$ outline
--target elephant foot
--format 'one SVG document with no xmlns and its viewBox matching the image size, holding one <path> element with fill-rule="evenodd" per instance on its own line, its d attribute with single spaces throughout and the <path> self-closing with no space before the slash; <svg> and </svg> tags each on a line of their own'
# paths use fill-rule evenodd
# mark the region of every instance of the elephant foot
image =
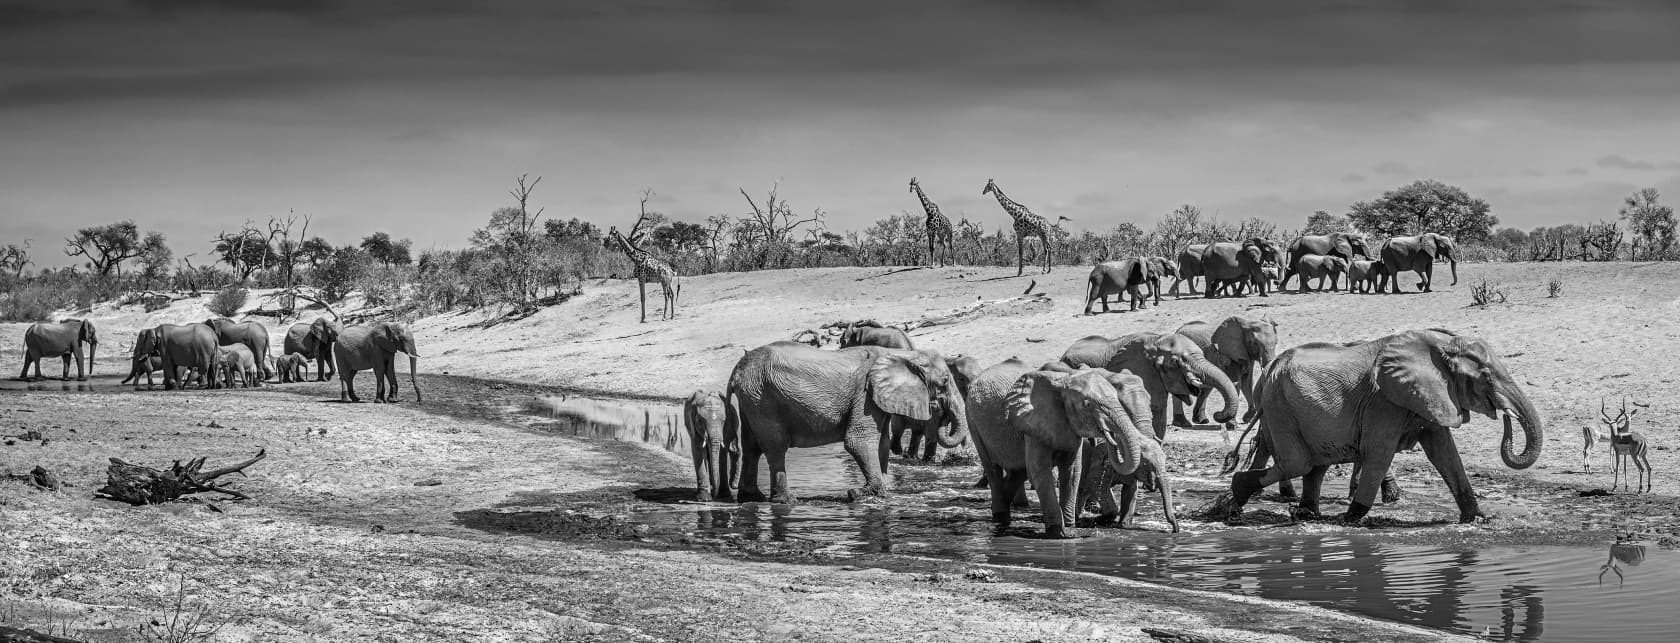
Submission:
<svg viewBox="0 0 1680 643">
<path fill-rule="evenodd" d="M 384 399 L 376 397 L 374 401 L 374 403 L 379 404 L 387 403 L 388 402 Z"/>
<path fill-rule="evenodd" d="M 1462 512 L 1458 522 L 1461 524 L 1472 524 L 1478 521 L 1478 519 L 1485 520 L 1490 517 L 1479 510 L 1473 510 L 1469 512 Z"/>
<path fill-rule="evenodd" d="M 715 499 L 712 493 L 709 489 L 702 488 L 697 490 L 695 496 L 695 500 L 699 502 L 707 502 Z"/>
<path fill-rule="evenodd" d="M 84 376 L 79 376 L 74 380 L 80 382 L 84 382 L 88 380 L 88 378 Z"/>
<path fill-rule="evenodd" d="M 1381 489 L 1381 499 L 1383 504 L 1391 504 L 1399 502 L 1404 496 L 1403 491 L 1395 481 L 1385 479 L 1382 484 Z"/>
<path fill-rule="evenodd" d="M 991 520 L 994 523 L 1000 526 L 1006 526 L 1011 523 L 1012 517 L 1011 512 L 1004 511 L 1002 512 L 993 512 Z"/>
<path fill-rule="evenodd" d="M 1348 509 L 1341 518 L 1344 523 L 1355 524 L 1363 520 L 1370 510 L 1372 506 L 1355 501 L 1351 501 Z"/>
<path fill-rule="evenodd" d="M 1175 415 L 1171 423 L 1172 426 L 1183 427 L 1189 427 L 1193 426 L 1187 417 L 1180 415 Z"/>
<path fill-rule="evenodd" d="M 989 488 L 990 484 L 988 478 L 982 476 L 979 480 L 974 483 L 971 488 L 980 489 L 984 489 Z"/>
<path fill-rule="evenodd" d="M 1226 515 L 1225 522 L 1227 525 L 1238 526 L 1247 524 L 1246 518 L 1244 518 L 1242 508 L 1238 507 L 1230 510 Z"/>
<path fill-rule="evenodd" d="M 797 498 L 790 493 L 784 493 L 780 494 L 774 494 L 769 498 L 769 502 L 776 504 L 783 504 L 790 505 L 797 504 Z M 848 498 L 850 499 L 850 494 L 848 494 Z"/>
<path fill-rule="evenodd" d="M 1298 506 L 1291 508 L 1290 513 L 1291 519 L 1297 521 L 1307 521 L 1318 520 L 1322 517 L 1318 508 L 1313 507 Z"/>
<path fill-rule="evenodd" d="M 867 487 L 848 489 L 847 494 L 847 501 L 855 503 L 871 497 L 887 498 L 887 494 L 884 491 Z"/>
<path fill-rule="evenodd" d="M 737 492 L 736 500 L 741 503 L 754 502 L 762 502 L 766 500 L 765 494 L 759 489 L 755 487 L 746 487 Z"/>
<path fill-rule="evenodd" d="M 1202 425 L 1210 423 L 1209 419 L 1205 416 L 1192 417 L 1192 421 L 1197 425 Z"/>
<path fill-rule="evenodd" d="M 1047 525 L 1044 534 L 1046 539 L 1071 539 L 1075 536 L 1067 530 L 1063 525 Z"/>
<path fill-rule="evenodd" d="M 1291 487 L 1281 487 L 1278 493 L 1278 499 L 1286 501 L 1294 501 L 1299 499 L 1298 493 Z"/>
<path fill-rule="evenodd" d="M 1120 521 L 1118 514 L 1101 514 L 1096 519 L 1094 525 L 1101 527 L 1109 527 L 1118 525 Z"/>
</svg>

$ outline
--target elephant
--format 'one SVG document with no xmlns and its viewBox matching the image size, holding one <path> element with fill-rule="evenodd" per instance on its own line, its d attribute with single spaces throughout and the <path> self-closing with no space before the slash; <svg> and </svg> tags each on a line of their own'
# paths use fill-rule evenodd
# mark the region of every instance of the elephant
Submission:
<svg viewBox="0 0 1680 643">
<path fill-rule="evenodd" d="M 158 344 L 151 339 L 157 332 L 155 328 L 147 328 L 139 331 L 134 344 L 134 350 L 131 357 L 131 368 L 128 375 L 119 384 L 126 384 L 132 381 L 138 386 L 138 378 L 143 374 L 147 379 L 147 385 L 150 389 L 156 384 L 152 376 L 152 372 L 162 372 L 162 357 L 158 349 Z"/>
<path fill-rule="evenodd" d="M 1379 292 L 1383 291 L 1389 276 L 1393 277 L 1392 293 L 1400 293 L 1398 280 L 1399 272 L 1414 271 L 1421 277 L 1418 286 L 1421 292 L 1431 292 L 1433 265 L 1438 258 L 1444 258 L 1450 262 L 1453 286 L 1457 284 L 1455 242 L 1449 237 L 1434 233 L 1428 233 L 1413 237 L 1393 237 L 1384 242 L 1380 251 L 1381 259 L 1387 271 L 1379 285 Z"/>
<path fill-rule="evenodd" d="M 1211 298 L 1216 297 L 1218 286 L 1223 283 L 1247 283 L 1253 285 L 1261 297 L 1267 297 L 1268 287 L 1263 271 L 1263 263 L 1266 258 L 1275 256 L 1275 246 L 1265 239 L 1252 238 L 1240 244 L 1232 242 L 1221 242 L 1208 245 L 1201 258 L 1203 274 L 1206 280 L 1205 297 Z"/>
<path fill-rule="evenodd" d="M 308 361 L 305 356 L 299 353 L 288 353 L 276 358 L 274 370 L 277 372 L 281 383 L 305 382 L 307 378 L 308 366 Z"/>
<path fill-rule="evenodd" d="M 1325 235 L 1309 235 L 1299 237 L 1288 244 L 1288 258 L 1283 263 L 1285 271 L 1280 290 L 1286 287 L 1290 278 L 1297 274 L 1296 267 L 1301 258 L 1308 255 L 1337 256 L 1352 262 L 1358 256 L 1373 258 L 1361 234 L 1338 232 Z"/>
<path fill-rule="evenodd" d="M 1030 478 L 1039 497 L 1046 538 L 1068 538 L 1078 514 L 1082 451 L 1101 450 L 1113 453 L 1106 461 L 1120 475 L 1135 475 L 1145 462 L 1156 471 L 1165 471 L 1165 452 L 1146 422 L 1147 397 L 1141 380 L 1133 375 L 1088 368 L 1036 370 L 1015 358 L 984 370 L 972 384 L 968 421 L 990 492 L 993 521 L 1001 526 L 1010 523 L 1012 504 Z"/>
<path fill-rule="evenodd" d="M 198 382 L 205 387 L 214 387 L 217 380 L 219 348 L 216 332 L 207 324 L 198 323 L 184 325 L 166 324 L 156 327 L 148 339 L 151 343 L 143 347 L 136 345 L 135 354 L 149 354 L 155 351 L 163 357 L 164 390 L 175 390 L 183 387 L 178 369 L 196 369 Z"/>
<path fill-rule="evenodd" d="M 1339 280 L 1341 275 L 1347 271 L 1349 264 L 1348 260 L 1336 256 L 1314 255 L 1305 255 L 1295 266 L 1295 274 L 1299 275 L 1299 292 L 1317 292 L 1322 290 L 1326 279 L 1330 281 L 1330 291 L 1335 292 L 1339 290 Z M 1309 287 L 1307 280 L 1317 278 L 1319 283 L 1314 287 Z"/>
<path fill-rule="evenodd" d="M 1203 276 L 1202 255 L 1208 244 L 1191 244 L 1179 253 L 1176 263 L 1176 273 L 1174 281 L 1169 290 L 1176 299 L 1179 295 L 1178 290 L 1180 282 L 1184 282 L 1191 291 L 1195 293 L 1195 278 Z"/>
<path fill-rule="evenodd" d="M 1370 341 L 1345 344 L 1311 343 L 1286 350 L 1267 368 L 1255 390 L 1261 406 L 1256 446 L 1266 445 L 1274 462 L 1267 470 L 1251 469 L 1232 476 L 1229 518 L 1237 520 L 1246 501 L 1265 485 L 1304 475 L 1298 515 L 1315 517 L 1324 474 L 1332 464 L 1355 462 L 1358 470 L 1344 521 L 1355 522 L 1367 515 L 1396 452 L 1419 444 L 1452 493 L 1464 524 L 1482 515 L 1450 430 L 1469 421 L 1471 412 L 1502 419 L 1504 431 L 1499 450 L 1505 466 L 1524 470 L 1538 461 L 1544 440 L 1544 421 L 1490 345 L 1481 339 L 1440 329 L 1406 331 Z M 1515 452 L 1511 419 L 1519 420 L 1524 430 L 1524 451 Z"/>
<path fill-rule="evenodd" d="M 874 320 L 863 320 L 850 323 L 841 334 L 839 346 L 843 348 L 866 345 L 900 349 L 914 349 L 913 343 L 907 333 L 899 328 L 884 326 Z"/>
<path fill-rule="evenodd" d="M 935 419 L 923 422 L 907 421 L 895 423 L 889 449 L 894 454 L 908 453 L 913 457 L 920 451 L 920 458 L 926 462 L 934 462 L 939 445 L 935 435 L 938 429 L 938 423 Z M 978 374 L 983 370 L 976 358 L 965 355 L 951 355 L 945 360 L 960 393 L 966 401 L 969 385 Z M 911 436 L 907 447 L 902 447 L 902 436 L 907 433 Z M 939 413 L 932 413 L 935 418 L 941 417 Z"/>
<path fill-rule="evenodd" d="M 701 502 L 733 499 L 739 478 L 740 451 L 738 427 L 726 422 L 726 401 L 722 393 L 709 389 L 698 389 L 684 403 L 684 422 L 689 437 L 696 478 L 696 499 Z"/>
<path fill-rule="evenodd" d="M 40 370 L 40 361 L 45 358 L 61 357 L 63 363 L 62 380 L 70 381 L 69 370 L 72 357 L 75 361 L 77 373 L 76 381 L 85 381 L 92 375 L 98 342 L 97 330 L 92 321 L 83 319 L 69 319 L 54 323 L 33 323 L 24 332 L 25 358 L 19 380 L 31 381 L 29 373 L 32 364 L 35 372 L 34 380 L 44 379 Z M 84 342 L 88 345 L 87 362 L 84 370 L 82 347 Z"/>
<path fill-rule="evenodd" d="M 394 358 L 397 352 L 408 354 L 410 380 L 417 404 L 423 400 L 415 378 L 418 354 L 413 334 L 403 325 L 392 322 L 380 322 L 374 324 L 351 326 L 342 329 L 332 347 L 341 386 L 341 402 L 360 402 L 354 388 L 354 378 L 358 371 L 371 369 L 376 380 L 376 403 L 398 403 L 398 388 Z"/>
<path fill-rule="evenodd" d="M 255 386 L 259 377 L 259 371 L 250 350 L 244 344 L 232 344 L 218 348 L 218 361 L 221 370 L 223 385 L 228 388 L 234 388 L 236 384 L 249 388 Z"/>
<path fill-rule="evenodd" d="M 1100 336 L 1091 336 L 1078 340 L 1068 348 L 1060 358 L 1061 362 L 1073 367 L 1086 366 L 1105 369 L 1114 373 L 1129 372 L 1141 379 L 1151 407 L 1151 422 L 1156 438 L 1164 442 L 1168 425 L 1167 411 L 1168 394 L 1185 401 L 1201 394 L 1205 385 L 1216 387 L 1224 400 L 1224 406 L 1213 418 L 1220 423 L 1230 422 L 1237 415 L 1239 394 L 1234 384 L 1217 366 L 1208 360 L 1203 351 L 1191 338 L 1175 333 L 1139 332 L 1112 339 Z"/>
<path fill-rule="evenodd" d="M 848 500 L 889 495 L 886 467 L 893 423 L 937 421 L 936 441 L 943 447 L 956 447 L 967 437 L 968 428 L 964 401 L 946 361 L 936 352 L 864 346 L 828 351 L 793 342 L 778 341 L 750 350 L 736 363 L 727 382 L 727 421 L 740 428 L 742 459 L 738 500 L 757 501 L 765 497 L 757 482 L 759 457 L 767 458 L 771 477 L 771 502 L 792 504 L 798 500 L 789 489 L 786 465 L 786 450 L 842 442 L 865 478 L 865 486 L 848 490 Z"/>
<path fill-rule="evenodd" d="M 343 327 L 339 322 L 320 317 L 308 324 L 295 324 L 289 328 L 283 343 L 282 355 L 295 353 L 300 355 L 306 360 L 314 360 L 316 364 L 316 381 L 330 381 L 336 373 L 332 357 L 332 347 Z"/>
<path fill-rule="evenodd" d="M 1164 448 L 1147 427 L 1140 427 L 1141 442 L 1145 447 L 1139 466 L 1131 473 L 1122 475 L 1112 463 L 1116 461 L 1107 449 L 1087 448 L 1082 450 L 1081 476 L 1076 507 L 1087 507 L 1092 496 L 1098 498 L 1101 511 L 1095 523 L 1100 526 L 1113 525 L 1125 528 L 1132 527 L 1138 489 L 1159 492 L 1164 515 L 1172 533 L 1178 533 L 1180 529 L 1173 507 L 1171 486 L 1166 475 Z M 1117 503 L 1111 491 L 1116 484 L 1123 488 Z M 1142 417 L 1133 414 L 1134 423 Z M 1124 399 L 1125 389 L 1118 387 Z"/>
<path fill-rule="evenodd" d="M 1091 315 L 1094 302 L 1101 301 L 1103 313 L 1109 312 L 1109 296 L 1118 294 L 1123 302 L 1128 292 L 1131 296 L 1130 311 L 1148 307 L 1147 298 L 1139 290 L 1140 286 L 1148 286 L 1157 306 L 1160 302 L 1161 264 L 1152 259 L 1141 257 L 1136 257 L 1117 261 L 1102 262 L 1094 266 L 1087 280 L 1084 314 Z"/>
<path fill-rule="evenodd" d="M 1377 291 L 1378 284 L 1386 280 L 1386 269 L 1382 261 L 1362 260 L 1352 261 L 1347 269 L 1349 286 L 1349 292 L 1369 293 Z"/>
<path fill-rule="evenodd" d="M 1276 322 L 1269 320 L 1257 320 L 1234 314 L 1215 325 L 1204 321 L 1193 321 L 1180 326 L 1174 333 L 1188 338 L 1200 348 L 1204 356 L 1234 383 L 1246 403 L 1245 422 L 1251 419 L 1259 410 L 1252 390 L 1260 372 L 1275 356 L 1277 339 Z M 1206 424 L 1205 403 L 1211 392 L 1205 388 L 1196 398 L 1190 420 L 1198 424 Z M 1175 410 L 1174 425 L 1187 425 L 1180 411 Z"/>
<path fill-rule="evenodd" d="M 271 379 L 275 374 L 268 372 L 268 364 L 270 337 L 267 328 L 257 321 L 236 322 L 225 317 L 206 320 L 204 323 L 215 331 L 220 346 L 242 344 L 251 352 L 259 371 L 256 385 L 260 387 L 263 380 Z"/>
</svg>

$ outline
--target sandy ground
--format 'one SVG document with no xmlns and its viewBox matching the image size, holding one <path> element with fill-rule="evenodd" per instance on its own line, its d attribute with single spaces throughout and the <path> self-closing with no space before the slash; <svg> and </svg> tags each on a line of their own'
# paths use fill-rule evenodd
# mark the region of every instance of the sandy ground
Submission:
<svg viewBox="0 0 1680 643">
<path fill-rule="evenodd" d="M 994 362 L 1005 357 L 1050 360 L 1080 336 L 1172 329 L 1183 322 L 1245 312 L 1278 320 L 1281 348 L 1309 341 L 1349 341 L 1411 328 L 1442 327 L 1483 337 L 1497 349 L 1546 416 L 1548 435 L 1541 464 L 1520 473 L 1503 469 L 1496 454 L 1497 423 L 1480 417 L 1456 433 L 1480 493 L 1532 501 L 1472 530 L 1469 539 L 1562 541 L 1631 528 L 1672 544 L 1677 536 L 1674 469 L 1675 365 L 1657 358 L 1679 347 L 1680 265 L 1625 264 L 1461 265 L 1461 283 L 1426 295 L 1289 294 L 1208 301 L 1188 298 L 1134 313 L 1081 316 L 1084 269 L 1017 278 L 1010 269 L 822 269 L 685 278 L 678 319 L 638 324 L 634 282 L 590 283 L 583 296 L 525 319 L 480 329 L 481 314 L 453 314 L 417 321 L 424 371 L 510 381 L 494 385 L 459 378 L 423 377 L 426 405 L 339 405 L 332 384 L 295 385 L 250 391 L 80 393 L 0 391 L 0 434 L 40 430 L 50 441 L 0 445 L 0 474 L 44 465 L 75 485 L 55 494 L 0 480 L 0 620 L 97 640 L 125 640 L 141 622 L 168 616 L 179 582 L 224 640 L 552 640 L 878 640 L 1143 640 L 1146 625 L 1241 639 L 1440 639 L 1439 635 L 1292 605 L 1057 572 L 998 568 L 996 583 L 964 576 L 983 566 L 892 557 L 837 563 L 648 539 L 618 518 L 636 501 L 624 490 L 691 485 L 686 462 L 643 446 L 542 434 L 505 419 L 502 410 L 558 386 L 676 400 L 699 386 L 719 386 L 743 350 L 839 319 L 913 320 L 981 306 L 976 314 L 911 333 L 924 346 Z M 154 466 L 203 454 L 213 465 L 246 458 L 259 447 L 270 454 L 235 485 L 257 500 L 133 508 L 91 498 L 110 456 Z M 1632 425 L 1655 444 L 1656 494 L 1590 495 L 1610 481 L 1603 447 L 1591 475 L 1580 471 L 1581 426 L 1597 423 L 1599 398 L 1626 396 L 1650 405 Z M 123 370 L 119 357 L 137 327 L 210 316 L 190 301 L 162 311 L 96 309 L 105 340 L 100 372 Z M 1217 488 L 1218 432 L 1182 430 L 1172 434 L 1176 474 L 1192 487 Z M 547 540 L 495 529 L 498 512 L 549 511 Z M 1428 522 L 1452 518 L 1447 507 L 1378 507 L 1372 514 Z M 1509 302 L 1470 308 L 1469 285 L 1483 279 L 1502 285 Z M 1396 460 L 1409 485 L 1440 485 L 1419 453 Z M 1561 297 L 1546 298 L 1544 282 L 1555 273 L 1565 280 Z M 18 368 L 18 347 L 0 346 L 0 363 Z M 1327 513 L 1346 487 L 1327 483 Z M 21 337 L 22 325 L 0 325 L 0 336 Z"/>
</svg>

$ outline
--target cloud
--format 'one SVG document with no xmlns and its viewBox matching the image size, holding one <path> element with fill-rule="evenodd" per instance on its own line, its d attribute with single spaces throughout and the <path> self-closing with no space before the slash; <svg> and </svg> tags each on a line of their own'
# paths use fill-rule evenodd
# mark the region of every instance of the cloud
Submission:
<svg viewBox="0 0 1680 643">
<path fill-rule="evenodd" d="M 1414 176 L 1418 174 L 1418 170 L 1398 161 L 1392 160 L 1386 160 L 1379 163 L 1373 167 L 1372 171 L 1379 174 L 1403 176 Z"/>
<path fill-rule="evenodd" d="M 1365 176 L 1355 173 L 1351 173 L 1344 175 L 1340 180 L 1345 183 L 1357 183 L 1364 182 L 1367 178 Z"/>
<path fill-rule="evenodd" d="M 1664 170 L 1680 169 L 1680 162 L 1657 162 L 1628 158 L 1618 154 L 1612 154 L 1600 158 L 1595 162 L 1598 166 L 1616 169 L 1631 170 L 1641 170 L 1639 171 L 1666 169 Z"/>
</svg>

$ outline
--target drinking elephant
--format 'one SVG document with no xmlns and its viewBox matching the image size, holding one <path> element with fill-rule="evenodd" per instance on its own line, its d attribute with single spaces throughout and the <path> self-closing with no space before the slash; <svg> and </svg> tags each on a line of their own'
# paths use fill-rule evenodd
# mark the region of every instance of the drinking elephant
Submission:
<svg viewBox="0 0 1680 643">
<path fill-rule="evenodd" d="M 1081 476 L 1076 507 L 1086 508 L 1093 495 L 1099 500 L 1100 512 L 1096 522 L 1099 526 L 1114 525 L 1124 528 L 1132 527 L 1136 506 L 1136 497 L 1139 490 L 1159 492 L 1164 516 L 1174 534 L 1180 531 L 1173 506 L 1172 491 L 1166 471 L 1166 461 L 1161 443 L 1152 436 L 1147 428 L 1139 427 L 1141 442 L 1144 446 L 1144 454 L 1137 468 L 1130 474 L 1120 473 L 1111 449 L 1083 448 L 1081 460 Z M 1123 489 L 1117 503 L 1112 490 L 1115 485 Z M 1127 391 L 1116 384 L 1123 398 Z M 1139 421 L 1142 416 L 1133 415 L 1134 422 Z"/>
<path fill-rule="evenodd" d="M 232 344 L 218 348 L 218 361 L 222 376 L 222 384 L 228 388 L 234 388 L 236 384 L 248 388 L 256 386 L 259 378 L 259 372 L 254 357 L 246 346 L 242 344 Z"/>
<path fill-rule="evenodd" d="M 1350 293 L 1368 293 L 1377 291 L 1379 283 L 1385 278 L 1386 271 L 1382 261 L 1362 260 L 1355 260 L 1348 265 L 1347 273 Z"/>
<path fill-rule="evenodd" d="M 1268 297 L 1268 284 L 1263 272 L 1265 258 L 1275 256 L 1274 246 L 1266 239 L 1252 238 L 1241 243 L 1221 242 L 1208 245 L 1204 251 L 1201 260 L 1203 274 L 1206 280 L 1205 297 L 1212 298 L 1216 296 L 1219 286 L 1243 283 L 1252 285 L 1260 296 Z"/>
<path fill-rule="evenodd" d="M 308 324 L 299 323 L 290 327 L 283 342 L 282 354 L 299 354 L 306 360 L 314 360 L 316 364 L 316 381 L 329 381 L 336 373 L 332 357 L 332 347 L 343 327 L 339 322 L 320 317 Z"/>
<path fill-rule="evenodd" d="M 1257 320 L 1233 314 L 1216 325 L 1199 320 L 1186 323 L 1174 332 L 1189 339 L 1199 347 L 1207 360 L 1225 374 L 1239 390 L 1247 406 L 1243 421 L 1251 419 L 1259 410 L 1252 390 L 1259 374 L 1275 355 L 1277 338 L 1276 323 L 1270 320 Z M 1205 388 L 1196 397 L 1190 420 L 1198 424 L 1206 424 L 1205 404 L 1212 390 Z M 1174 425 L 1188 425 L 1175 398 Z"/>
<path fill-rule="evenodd" d="M 1288 244 L 1288 256 L 1284 264 L 1285 272 L 1279 290 L 1285 288 L 1290 278 L 1297 274 L 1296 267 L 1301 258 L 1310 255 L 1335 256 L 1351 261 L 1360 256 L 1373 258 L 1362 235 L 1342 232 L 1325 235 L 1311 235 L 1299 237 Z"/>
<path fill-rule="evenodd" d="M 891 454 L 908 454 L 912 457 L 919 457 L 926 462 L 934 462 L 940 445 L 935 435 L 939 429 L 939 419 L 942 414 L 934 411 L 934 418 L 924 422 L 908 421 L 895 423 L 890 444 Z M 954 355 L 946 358 L 947 365 L 960 393 L 966 401 L 970 383 L 983 370 L 976 358 L 965 355 Z M 902 446 L 904 434 L 909 434 L 908 447 Z"/>
<path fill-rule="evenodd" d="M 1345 521 L 1356 521 L 1368 514 L 1396 452 L 1419 445 L 1444 479 L 1460 510 L 1460 522 L 1469 522 L 1482 515 L 1450 430 L 1468 421 L 1472 412 L 1503 419 L 1504 431 L 1499 455 L 1508 468 L 1526 469 L 1538 461 L 1544 438 L 1543 419 L 1493 350 L 1481 339 L 1435 329 L 1408 331 L 1370 341 L 1346 344 L 1310 343 L 1281 353 L 1261 377 L 1255 393 L 1261 404 L 1256 445 L 1266 444 L 1274 463 L 1265 470 L 1248 470 L 1232 476 L 1229 513 L 1236 520 L 1248 499 L 1264 486 L 1297 476 L 1305 476 L 1298 513 L 1316 517 L 1321 485 L 1327 468 L 1337 463 L 1356 463 L 1358 471 Z M 1524 446 L 1520 453 L 1514 449 L 1512 418 L 1523 424 Z"/>
<path fill-rule="evenodd" d="M 261 381 L 272 378 L 274 373 L 268 372 L 268 363 L 270 340 L 268 329 L 260 323 L 255 321 L 237 322 L 227 318 L 214 318 L 203 322 L 215 331 L 219 345 L 224 346 L 235 344 L 242 344 L 251 352 L 259 371 L 256 386 L 261 386 Z"/>
<path fill-rule="evenodd" d="M 165 391 L 183 388 L 178 369 L 196 369 L 198 383 L 206 388 L 215 386 L 218 373 L 217 362 L 219 351 L 216 332 L 207 324 L 198 323 L 185 325 L 165 324 L 157 327 L 144 347 L 136 345 L 135 354 L 149 354 L 155 351 L 161 356 Z"/>
<path fill-rule="evenodd" d="M 863 320 L 850 323 L 840 336 L 840 348 L 846 348 L 856 346 L 875 346 L 900 349 L 914 349 L 912 341 L 906 332 L 898 328 L 884 326 L 874 320 Z"/>
<path fill-rule="evenodd" d="M 1191 244 L 1178 254 L 1176 265 L 1176 275 L 1173 283 L 1169 289 L 1174 298 L 1178 297 L 1178 289 L 1180 282 L 1184 282 L 1191 292 L 1195 292 L 1195 278 L 1203 276 L 1202 261 L 1202 255 L 1208 244 Z"/>
<path fill-rule="evenodd" d="M 729 420 L 739 427 L 742 455 L 739 500 L 751 501 L 765 498 L 757 483 L 759 457 L 767 458 L 771 477 L 771 502 L 788 503 L 797 501 L 787 485 L 786 450 L 841 442 L 861 470 L 866 485 L 847 491 L 851 501 L 867 495 L 888 496 L 889 490 L 885 475 L 893 423 L 937 421 L 939 428 L 934 437 L 941 446 L 955 447 L 965 439 L 968 429 L 964 400 L 946 362 L 937 352 L 864 346 L 828 351 L 782 340 L 748 351 L 736 364 L 729 378 L 727 392 Z"/>
<path fill-rule="evenodd" d="M 1457 284 L 1455 245 L 1450 237 L 1434 233 L 1428 233 L 1414 237 L 1392 237 L 1383 244 L 1380 251 L 1381 259 L 1387 273 L 1379 284 L 1379 293 L 1391 275 L 1393 279 L 1392 293 L 1400 293 L 1399 274 L 1406 271 L 1415 271 L 1421 279 L 1417 286 L 1421 292 L 1431 292 L 1433 266 L 1436 259 L 1445 258 L 1450 264 L 1453 285 Z"/>
<path fill-rule="evenodd" d="M 303 382 L 307 380 L 308 366 L 308 361 L 304 355 L 297 353 L 288 353 L 276 358 L 274 370 L 278 373 L 279 381 L 285 383 Z"/>
<path fill-rule="evenodd" d="M 1149 427 L 1146 410 L 1149 401 L 1139 378 L 1086 367 L 1076 371 L 1064 366 L 1050 370 L 1035 369 L 1013 358 L 983 371 L 973 382 L 967 415 L 976 451 L 989 486 L 993 521 L 1003 526 L 1011 522 L 1011 504 L 1029 479 L 1039 498 L 1047 538 L 1066 538 L 1078 515 L 1082 451 L 1103 450 L 1113 454 L 1104 460 L 1118 475 L 1136 475 L 1141 467 L 1164 472 L 1165 452 Z"/>
<path fill-rule="evenodd" d="M 138 331 L 131 358 L 131 367 L 127 376 L 119 384 L 126 384 L 132 381 L 138 386 L 138 378 L 143 374 L 147 379 L 147 387 L 151 388 L 156 384 L 152 376 L 152 372 L 162 372 L 162 357 L 158 349 L 158 344 L 151 339 L 157 332 L 155 328 L 148 328 Z"/>
<path fill-rule="evenodd" d="M 360 402 L 354 388 L 354 377 L 360 370 L 372 370 L 376 381 L 375 402 L 398 403 L 398 388 L 394 358 L 397 352 L 408 354 L 410 381 L 415 393 L 416 402 L 422 402 L 422 397 L 415 378 L 418 355 L 413 335 L 402 325 L 391 321 L 343 328 L 332 347 L 341 385 L 341 402 Z"/>
<path fill-rule="evenodd" d="M 1299 286 L 1299 292 L 1317 292 L 1323 289 L 1325 280 L 1329 280 L 1331 293 L 1339 290 L 1339 280 L 1342 274 L 1347 271 L 1349 264 L 1348 260 L 1337 256 L 1313 255 L 1308 255 L 1301 258 L 1295 265 L 1295 273 L 1300 275 Z M 1317 286 L 1309 286 L 1308 279 L 1318 279 Z"/>
<path fill-rule="evenodd" d="M 726 421 L 726 401 L 722 393 L 715 390 L 701 389 L 691 394 L 684 404 L 684 423 L 690 440 L 692 460 L 695 469 L 698 501 L 733 500 L 739 478 L 740 449 L 738 427 Z"/>
<path fill-rule="evenodd" d="M 35 372 L 33 380 L 44 379 L 40 370 L 40 361 L 45 358 L 61 357 L 63 363 L 62 380 L 70 381 L 69 370 L 72 356 L 75 362 L 77 373 L 76 381 L 85 381 L 92 374 L 98 339 L 96 328 L 91 320 L 70 319 L 55 323 L 33 323 L 24 332 L 24 362 L 19 380 L 31 380 L 29 373 L 32 364 Z M 82 347 L 84 342 L 88 345 L 87 362 L 84 370 Z"/>
<path fill-rule="evenodd" d="M 1168 394 L 1188 403 L 1190 399 L 1201 394 L 1205 386 L 1216 386 L 1224 401 L 1224 407 L 1213 418 L 1218 422 L 1228 422 L 1237 415 L 1239 393 L 1230 379 L 1204 355 L 1203 351 L 1191 338 L 1175 333 L 1140 332 L 1113 339 L 1100 336 L 1091 336 L 1078 340 L 1065 351 L 1059 361 L 1074 367 L 1083 366 L 1105 369 L 1112 372 L 1128 372 L 1140 378 L 1150 401 L 1151 421 L 1156 437 L 1164 441 L 1168 424 L 1167 411 Z"/>
<path fill-rule="evenodd" d="M 1103 313 L 1109 312 L 1109 297 L 1117 295 L 1124 301 L 1127 294 L 1131 295 L 1130 311 L 1148 307 L 1147 297 L 1140 292 L 1140 287 L 1147 286 L 1157 305 L 1161 302 L 1159 296 L 1162 265 L 1142 256 L 1122 260 L 1103 262 L 1094 266 L 1087 280 L 1084 314 L 1091 315 L 1094 302 L 1101 301 Z"/>
</svg>

